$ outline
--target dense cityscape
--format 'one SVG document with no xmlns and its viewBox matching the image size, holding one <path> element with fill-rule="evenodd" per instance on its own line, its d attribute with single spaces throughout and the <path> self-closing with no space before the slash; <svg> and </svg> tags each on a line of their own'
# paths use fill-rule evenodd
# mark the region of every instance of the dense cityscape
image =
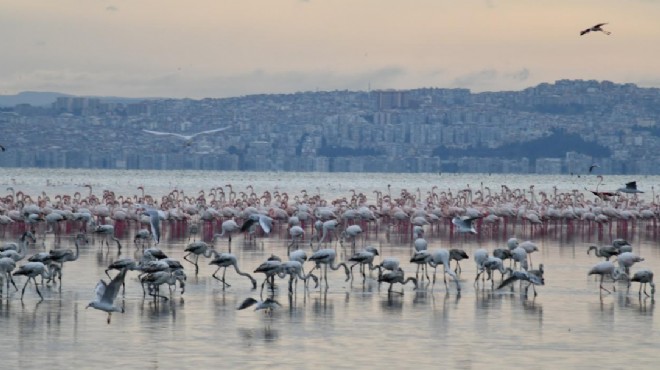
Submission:
<svg viewBox="0 0 660 370">
<path fill-rule="evenodd" d="M 587 173 L 592 165 L 602 174 L 660 174 L 660 168 L 660 89 L 604 81 L 560 80 L 519 91 L 472 93 L 466 89 L 426 88 L 403 90 L 302 92 L 293 94 L 252 95 L 232 98 L 116 100 L 93 97 L 59 96 L 48 106 L 21 104 L 0 108 L 0 143 L 7 149 L 0 154 L 0 167 L 92 168 L 111 169 L 191 169 L 214 170 L 354 172 L 426 172 L 578 174 Z M 156 136 L 142 130 L 152 130 L 189 134 L 229 126 L 227 131 L 200 135 L 189 141 L 170 136 Z"/>
</svg>

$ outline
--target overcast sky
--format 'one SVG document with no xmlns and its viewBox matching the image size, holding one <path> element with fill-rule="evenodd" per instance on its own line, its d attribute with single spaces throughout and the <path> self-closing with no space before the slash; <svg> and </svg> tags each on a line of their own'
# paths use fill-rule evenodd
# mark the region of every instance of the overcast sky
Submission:
<svg viewBox="0 0 660 370">
<path fill-rule="evenodd" d="M 473 92 L 515 90 L 561 79 L 590 79 L 635 83 L 642 87 L 660 87 L 660 0 L 503 0 L 249 0 L 0 0 L 0 96 L 25 91 L 53 91 L 79 95 L 194 98 L 239 96 L 251 94 L 325 90 L 405 89 L 423 87 L 470 88 Z M 579 36 L 579 31 L 604 21 L 610 37 L 600 32 Z"/>
</svg>

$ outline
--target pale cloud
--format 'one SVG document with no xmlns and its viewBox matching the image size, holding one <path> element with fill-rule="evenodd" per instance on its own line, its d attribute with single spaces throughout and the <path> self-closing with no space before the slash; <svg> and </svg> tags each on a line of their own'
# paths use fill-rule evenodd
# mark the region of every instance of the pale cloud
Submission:
<svg viewBox="0 0 660 370">
<path fill-rule="evenodd" d="M 518 81 L 526 81 L 529 77 L 530 73 L 529 69 L 525 68 L 523 68 L 520 70 L 509 73 L 506 74 L 506 77 Z"/>
<path fill-rule="evenodd" d="M 473 88 L 480 85 L 489 85 L 498 78 L 498 72 L 493 69 L 486 69 L 466 74 L 455 78 L 452 84 L 455 87 Z"/>
</svg>

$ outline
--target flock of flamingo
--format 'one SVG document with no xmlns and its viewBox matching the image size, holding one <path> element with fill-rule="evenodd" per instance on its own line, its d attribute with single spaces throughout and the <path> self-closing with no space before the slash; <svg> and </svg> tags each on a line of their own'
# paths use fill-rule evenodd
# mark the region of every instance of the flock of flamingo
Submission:
<svg viewBox="0 0 660 370">
<path fill-rule="evenodd" d="M 347 281 L 354 278 L 353 268 L 357 266 L 364 283 L 368 272 L 378 269 L 377 282 L 389 284 L 388 294 L 402 293 L 393 290 L 394 284 L 435 284 L 437 267 L 441 264 L 444 283 L 448 291 L 447 275 L 455 282 L 456 290 L 460 295 L 460 261 L 471 257 L 460 248 L 430 250 L 424 233 L 447 233 L 452 237 L 504 236 L 525 233 L 532 238 L 543 233 L 589 231 L 625 233 L 640 223 L 654 232 L 660 210 L 654 196 L 650 204 L 636 195 L 642 191 L 632 182 L 610 194 L 593 191 L 594 199 L 577 190 L 566 193 L 535 192 L 534 187 L 513 190 L 504 185 L 496 192 L 482 185 L 477 189 L 467 187 L 453 193 L 449 190 L 438 192 L 436 185 L 423 196 L 421 190 L 410 192 L 404 188 L 394 197 L 389 186 L 386 192 L 374 191 L 373 199 L 352 189 L 349 196 L 329 200 L 303 191 L 295 195 L 266 191 L 258 196 L 251 185 L 237 194 L 230 184 L 187 196 L 182 190 L 173 190 L 160 198 L 147 194 L 142 186 L 136 195 L 118 195 L 107 189 L 97 196 L 90 185 L 88 194 L 31 195 L 8 187 L 8 195 L 0 198 L 0 233 L 20 236 L 16 242 L 7 242 L 0 246 L 0 290 L 6 285 L 5 297 L 10 297 L 10 284 L 18 291 L 13 276 L 27 276 L 21 292 L 22 301 L 30 280 L 43 301 L 36 277 L 62 287 L 64 265 L 78 259 L 81 244 L 89 243 L 90 235 L 109 248 L 111 240 L 121 254 L 123 240 L 130 234 L 142 253 L 136 257 L 117 259 L 106 269 L 120 271 L 107 283 L 102 280 L 96 286 L 96 298 L 87 306 L 107 312 L 109 324 L 112 313 L 123 310 L 114 303 L 119 291 L 125 288 L 126 271 L 138 271 L 144 297 L 148 294 L 156 301 L 169 298 L 158 291 L 163 284 L 175 289 L 177 282 L 184 293 L 186 277 L 182 263 L 158 249 L 159 244 L 177 238 L 188 239 L 183 258 L 199 272 L 199 257 L 211 258 L 210 265 L 218 266 L 212 277 L 220 282 L 223 289 L 230 287 L 226 274 L 228 266 L 249 280 L 254 290 L 258 281 L 249 273 L 241 270 L 236 256 L 231 253 L 232 237 L 241 233 L 246 243 L 274 235 L 287 240 L 286 261 L 274 254 L 252 271 L 264 275 L 260 299 L 266 286 L 275 294 L 275 278 L 289 278 L 289 293 L 294 294 L 299 279 L 308 287 L 308 279 L 328 290 L 328 270 L 344 270 Z M 533 268 L 530 256 L 539 249 L 534 242 L 507 236 L 507 247 L 493 250 L 477 249 L 472 256 L 477 268 L 473 286 L 483 288 L 488 279 L 493 290 L 513 287 L 513 282 L 520 281 L 525 296 L 530 285 L 537 296 L 536 287 L 545 284 L 543 263 Z M 611 292 L 603 286 L 604 278 L 640 283 L 639 295 L 654 296 L 653 272 L 645 268 L 631 275 L 630 266 L 643 260 L 624 239 L 615 239 L 611 245 L 595 246 L 586 251 L 606 260 L 589 270 L 588 275 L 600 275 L 600 292 Z M 411 244 L 410 264 L 417 267 L 416 275 L 407 277 L 398 258 L 384 256 L 378 263 L 379 250 L 366 244 L 366 234 L 380 232 Z M 74 235 L 75 249 L 53 249 L 28 256 L 27 249 L 46 233 L 52 233 L 58 242 L 63 235 Z M 238 309 L 254 306 L 270 312 L 280 305 L 271 294 L 264 301 L 248 297 Z M 213 244 L 226 237 L 228 252 L 218 252 Z M 351 250 L 345 262 L 338 262 L 337 250 Z M 496 284 L 493 274 L 500 271 L 500 282 Z M 310 263 L 314 266 L 305 272 L 305 263 Z M 433 268 L 433 279 L 429 277 L 428 267 Z M 651 285 L 651 295 L 647 294 L 646 285 Z M 28 262 L 18 265 L 26 257 Z"/>
</svg>

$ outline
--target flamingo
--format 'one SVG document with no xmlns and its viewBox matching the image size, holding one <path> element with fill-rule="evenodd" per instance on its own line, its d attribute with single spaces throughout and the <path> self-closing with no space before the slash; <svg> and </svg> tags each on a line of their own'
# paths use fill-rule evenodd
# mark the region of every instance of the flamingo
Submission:
<svg viewBox="0 0 660 370">
<path fill-rule="evenodd" d="M 595 252 L 595 256 L 599 257 L 603 257 L 607 262 L 612 257 L 620 254 L 619 250 L 616 247 L 612 246 L 604 246 L 598 247 L 595 245 L 591 245 L 588 249 L 587 254 L 589 255 L 592 250 L 596 251 Z"/>
<path fill-rule="evenodd" d="M 400 267 L 395 271 L 390 271 L 385 273 L 378 278 L 378 282 L 390 283 L 388 290 L 388 295 L 392 293 L 393 284 L 399 283 L 405 286 L 408 282 L 413 282 L 416 290 L 417 284 L 417 279 L 414 277 L 409 277 L 404 280 L 404 272 Z M 404 294 L 401 291 L 400 294 Z"/>
<path fill-rule="evenodd" d="M 271 257 L 266 261 L 259 265 L 254 271 L 254 273 L 263 273 L 265 276 L 264 280 L 261 286 L 261 290 L 260 294 L 262 294 L 266 282 L 270 279 L 271 290 L 272 288 L 273 292 L 275 288 L 274 283 L 274 276 L 280 272 L 280 265 L 282 264 L 281 260 L 275 259 Z"/>
<path fill-rule="evenodd" d="M 600 294 L 604 290 L 609 293 L 611 293 L 610 291 L 603 287 L 602 283 L 605 275 L 610 276 L 614 281 L 618 280 L 621 275 L 620 271 L 616 269 L 614 264 L 609 261 L 605 261 L 597 264 L 592 267 L 588 273 L 588 275 L 596 275 L 596 274 L 601 276 L 600 281 Z M 612 288 L 615 290 L 615 287 Z"/>
<path fill-rule="evenodd" d="M 36 240 L 31 232 L 28 231 L 23 233 L 19 239 L 18 243 L 8 243 L 1 247 L 0 258 L 7 257 L 12 259 L 17 262 L 25 258 L 26 250 L 28 242 L 29 243 L 28 239 L 31 239 L 33 243 L 37 241 Z"/>
<path fill-rule="evenodd" d="M 422 250 L 414 253 L 409 262 L 412 263 L 417 264 L 416 277 L 418 277 L 420 268 L 422 269 L 422 272 L 426 274 L 426 280 L 430 281 L 428 274 L 428 270 L 427 266 L 431 258 L 431 253 L 427 250 Z M 422 279 L 424 276 L 422 274 Z"/>
<path fill-rule="evenodd" d="M 630 280 L 628 284 L 628 289 L 629 291 L 632 282 L 640 282 L 639 296 L 641 297 L 642 287 L 644 288 L 644 294 L 648 297 L 650 297 L 646 290 L 646 286 L 647 284 L 651 285 L 651 296 L 653 296 L 655 292 L 655 285 L 653 281 L 653 277 L 654 275 L 652 271 L 647 269 L 643 269 L 636 272 Z"/>
<path fill-rule="evenodd" d="M 134 270 L 140 270 L 141 268 L 134 259 L 126 258 L 124 259 L 120 259 L 113 262 L 108 266 L 105 272 L 108 277 L 112 279 L 109 274 L 109 270 L 120 270 L 120 271 L 125 269 L 133 271 Z M 123 294 L 125 294 L 125 283 L 126 282 L 122 281 Z"/>
<path fill-rule="evenodd" d="M 380 264 L 374 266 L 374 269 L 378 268 L 379 270 L 379 278 L 382 274 L 382 270 L 384 269 L 388 271 L 395 271 L 399 268 L 400 262 L 396 257 L 386 257 L 381 260 Z"/>
<path fill-rule="evenodd" d="M 469 257 L 465 251 L 461 249 L 453 248 L 449 250 L 450 255 L 450 262 L 452 261 L 451 260 L 455 260 L 457 264 L 455 271 L 459 276 L 462 270 L 460 266 L 459 262 L 464 259 L 469 259 Z"/>
<path fill-rule="evenodd" d="M 348 260 L 355 263 L 350 266 L 351 277 L 352 275 L 353 277 L 352 270 L 355 265 L 360 265 L 360 271 L 363 277 L 363 281 L 366 281 L 365 265 L 369 266 L 370 271 L 374 269 L 373 264 L 374 257 L 379 255 L 378 251 L 375 247 L 371 246 L 367 246 L 365 249 L 356 253 Z"/>
<path fill-rule="evenodd" d="M 291 261 L 282 262 L 279 269 L 278 276 L 283 279 L 287 273 L 290 277 L 289 282 L 289 294 L 293 294 L 293 281 L 296 280 L 296 288 L 298 279 L 304 280 L 306 286 L 307 280 L 311 277 L 315 282 L 317 288 L 318 286 L 318 278 L 312 273 L 305 275 L 303 274 L 302 263 L 297 260 L 289 260 Z"/>
<path fill-rule="evenodd" d="M 289 255 L 290 248 L 295 245 L 297 249 L 298 247 L 298 241 L 302 239 L 304 236 L 304 230 L 301 226 L 295 225 L 294 225 L 289 228 L 289 234 L 291 237 L 291 243 L 287 245 L 287 255 Z"/>
<path fill-rule="evenodd" d="M 226 267 L 233 266 L 235 270 L 239 275 L 248 277 L 252 283 L 253 289 L 257 289 L 256 288 L 257 281 L 248 273 L 243 272 L 239 269 L 236 256 L 230 253 L 221 253 L 216 255 L 209 265 L 215 265 L 219 267 L 211 276 L 223 283 L 223 290 L 225 286 L 229 287 L 230 285 L 226 283 L 225 279 Z M 221 279 L 216 276 L 216 275 L 220 268 L 224 268 L 223 274 Z"/>
<path fill-rule="evenodd" d="M 117 296 L 119 290 L 119 286 L 124 284 L 124 281 L 127 269 L 122 269 L 120 273 L 118 274 L 107 285 L 104 280 L 100 280 L 95 289 L 96 299 L 89 303 L 86 308 L 90 307 L 107 312 L 108 314 L 107 323 L 110 324 L 112 312 L 124 312 L 123 307 L 118 307 L 113 304 Z"/>
<path fill-rule="evenodd" d="M 629 275 L 629 271 L 631 266 L 636 263 L 644 261 L 644 258 L 637 255 L 631 252 L 625 252 L 618 255 L 617 261 L 621 270 L 627 275 Z"/>
<path fill-rule="evenodd" d="M 19 275 L 24 275 L 28 277 L 27 281 L 22 289 L 21 302 L 26 288 L 31 278 L 33 280 L 36 290 L 42 301 L 43 301 L 43 297 L 39 290 L 35 277 L 40 275 L 41 277 L 46 279 L 50 279 L 54 271 L 55 270 L 49 270 L 44 263 L 40 262 L 29 262 L 24 265 L 19 267 L 13 274 L 14 276 Z"/>
<path fill-rule="evenodd" d="M 62 272 L 64 263 L 67 262 L 76 261 L 79 257 L 79 240 L 87 241 L 84 234 L 77 234 L 74 240 L 75 250 L 75 254 L 71 249 L 61 250 L 49 250 L 50 261 L 54 263 L 59 263 L 59 269 L 57 270 L 57 274 L 60 282 L 59 287 L 61 291 Z"/>
<path fill-rule="evenodd" d="M 430 266 L 434 268 L 434 273 L 433 284 L 435 283 L 436 277 L 437 266 L 441 264 L 443 265 L 444 269 L 443 277 L 446 288 L 447 288 L 446 275 L 444 274 L 449 274 L 454 280 L 457 286 L 457 290 L 460 294 L 461 289 L 458 277 L 449 267 L 449 261 L 450 255 L 448 251 L 444 249 L 437 249 L 431 252 L 431 257 L 428 263 Z"/>
<path fill-rule="evenodd" d="M 158 271 L 146 274 L 140 280 L 143 285 L 148 284 L 150 293 L 149 294 L 154 297 L 154 301 L 158 297 L 168 300 L 170 298 L 158 294 L 160 285 L 167 284 L 171 286 L 177 283 L 175 281 L 180 281 L 182 285 L 182 294 L 183 292 L 183 280 L 185 280 L 185 273 L 183 273 L 183 270 L 177 270 L 173 271 Z"/>
<path fill-rule="evenodd" d="M 320 267 L 320 265 L 325 265 L 325 268 L 323 276 L 325 280 L 326 286 L 326 290 L 328 289 L 327 272 L 328 268 L 336 271 L 341 267 L 345 268 L 346 278 L 347 282 L 350 278 L 350 273 L 349 269 L 345 263 L 343 262 L 336 265 L 335 264 L 336 253 L 334 249 L 320 249 L 314 253 L 310 256 L 309 261 L 315 262 L 315 267 L 309 272 L 313 272 L 313 270 Z"/>
<path fill-rule="evenodd" d="M 18 289 L 12 277 L 11 272 L 15 269 L 16 263 L 13 258 L 7 257 L 0 257 L 0 275 L 5 279 L 7 287 L 7 295 L 9 292 L 9 283 L 11 282 L 14 287 L 18 292 Z M 2 285 L 0 285 L 0 293 L 2 289 Z"/>
<path fill-rule="evenodd" d="M 218 252 L 213 249 L 210 245 L 202 241 L 198 241 L 188 244 L 184 251 L 188 252 L 183 258 L 187 261 L 195 265 L 195 273 L 197 276 L 199 268 L 198 265 L 198 260 L 200 255 L 208 258 L 212 256 L 217 256 Z M 194 255 L 194 262 L 187 258 L 192 254 Z"/>
<path fill-rule="evenodd" d="M 355 250 L 356 240 L 359 235 L 363 232 L 361 227 L 358 225 L 350 225 L 341 233 L 340 240 L 340 245 L 344 246 L 343 245 L 343 241 L 346 239 L 350 239 L 352 242 L 352 248 L 353 252 Z"/>
<path fill-rule="evenodd" d="M 105 224 L 103 225 L 99 225 L 92 231 L 96 234 L 102 235 L 103 237 L 101 244 L 102 245 L 104 240 L 109 248 L 108 238 L 110 238 L 117 243 L 118 248 L 118 252 L 121 252 L 122 247 L 119 239 L 115 237 L 114 232 L 114 225 Z"/>
</svg>

